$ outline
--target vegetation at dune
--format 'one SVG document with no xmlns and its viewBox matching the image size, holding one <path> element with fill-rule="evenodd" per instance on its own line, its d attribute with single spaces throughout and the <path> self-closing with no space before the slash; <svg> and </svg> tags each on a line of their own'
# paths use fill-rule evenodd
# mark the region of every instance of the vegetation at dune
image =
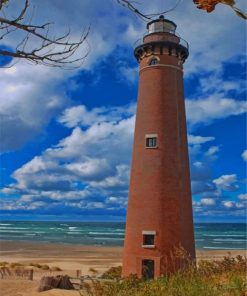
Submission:
<svg viewBox="0 0 247 296">
<path fill-rule="evenodd" d="M 61 271 L 63 270 L 59 267 L 55 266 L 56 267 L 51 267 L 50 270 L 53 271 Z"/>
<path fill-rule="evenodd" d="M 109 279 L 109 281 L 92 280 L 91 285 L 87 284 L 87 295 L 96 296 L 180 296 L 247 296 L 247 285 L 246 281 L 247 261 L 246 257 L 240 256 L 232 257 L 230 255 L 221 260 L 213 261 L 201 261 L 196 265 L 191 264 L 186 268 L 170 276 L 165 276 L 155 280 L 147 280 L 139 279 L 134 275 L 125 279 L 121 279 L 121 267 L 114 267 L 105 272 L 103 276 L 104 279 Z M 83 295 L 83 289 L 80 294 Z"/>
<path fill-rule="evenodd" d="M 0 269 L 3 268 L 7 268 L 14 269 L 22 267 L 22 268 L 29 267 L 34 267 L 38 269 L 50 271 L 62 271 L 62 269 L 61 268 L 56 266 L 52 267 L 46 264 L 32 263 L 33 262 L 29 263 L 23 264 L 25 263 L 11 262 L 13 263 L 5 262 L 0 262 Z"/>
<path fill-rule="evenodd" d="M 120 280 L 121 279 L 121 275 L 122 267 L 120 266 L 116 266 L 118 267 L 112 267 L 103 274 L 102 277 L 104 279 Z"/>
</svg>

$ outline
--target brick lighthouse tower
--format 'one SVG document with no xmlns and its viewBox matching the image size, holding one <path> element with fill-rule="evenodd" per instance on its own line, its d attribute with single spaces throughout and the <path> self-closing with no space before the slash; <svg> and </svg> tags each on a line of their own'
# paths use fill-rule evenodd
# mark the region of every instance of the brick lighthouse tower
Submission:
<svg viewBox="0 0 247 296">
<path fill-rule="evenodd" d="M 182 246 L 190 255 L 193 260 L 195 256 L 190 179 L 186 127 L 185 108 L 183 90 L 183 64 L 188 56 L 188 46 L 187 42 L 175 35 L 176 24 L 160 15 L 160 18 L 152 21 L 147 24 L 148 33 L 144 36 L 142 44 L 136 47 L 134 53 L 139 63 L 139 88 L 131 171 L 126 229 L 123 260 L 123 276 L 137 273 L 138 277 L 155 278 L 178 269 L 178 265 L 172 254 L 177 247 Z"/>
</svg>

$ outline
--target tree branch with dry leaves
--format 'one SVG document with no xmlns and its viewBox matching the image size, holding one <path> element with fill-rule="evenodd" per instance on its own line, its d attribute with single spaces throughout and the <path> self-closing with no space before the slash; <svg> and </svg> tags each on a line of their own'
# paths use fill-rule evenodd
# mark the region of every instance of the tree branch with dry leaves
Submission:
<svg viewBox="0 0 247 296">
<path fill-rule="evenodd" d="M 47 23 L 39 25 L 33 24 L 32 18 L 27 22 L 27 12 L 30 8 L 29 4 L 29 0 L 24 0 L 22 8 L 16 18 L 6 16 L 6 10 L 8 10 L 8 6 L 9 0 L 0 0 L 0 42 L 16 32 L 24 34 L 19 42 L 16 42 L 15 48 L 10 50 L 0 47 L 0 55 L 8 57 L 12 57 L 14 61 L 17 61 L 23 59 L 30 61 L 36 64 L 41 64 L 54 67 L 78 67 L 85 59 L 89 52 L 89 49 L 81 50 L 85 44 L 90 30 L 90 27 L 83 31 L 77 41 L 70 41 L 71 37 L 71 32 L 69 31 L 65 34 L 58 37 L 51 37 L 50 31 L 51 23 Z"/>
<path fill-rule="evenodd" d="M 193 0 L 193 1 L 197 6 L 197 8 L 205 10 L 208 12 L 212 12 L 215 8 L 216 5 L 221 3 L 227 5 L 233 9 L 238 16 L 246 20 L 247 18 L 247 17 L 246 13 L 242 11 L 234 5 L 236 4 L 235 0 Z M 139 4 L 135 1 L 123 0 L 115 0 L 122 6 L 127 8 L 143 20 L 145 21 L 149 21 L 153 18 L 159 16 L 160 14 L 164 14 L 169 12 L 175 10 L 178 5 L 180 4 L 181 0 L 178 0 L 174 6 L 166 11 L 161 11 L 156 13 L 150 14 L 146 14 L 139 10 L 136 5 Z"/>
<path fill-rule="evenodd" d="M 216 5 L 219 4 L 223 4 L 227 5 L 232 9 L 233 9 L 238 16 L 246 20 L 247 20 L 247 16 L 246 13 L 245 13 L 235 6 L 236 3 L 235 0 L 193 0 L 193 1 L 197 6 L 197 8 L 205 10 L 210 13 L 211 12 L 214 10 Z"/>
</svg>

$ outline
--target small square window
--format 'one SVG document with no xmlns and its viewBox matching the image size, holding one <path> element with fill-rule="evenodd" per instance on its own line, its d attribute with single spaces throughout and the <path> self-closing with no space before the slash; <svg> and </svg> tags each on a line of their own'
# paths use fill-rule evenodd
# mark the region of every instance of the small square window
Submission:
<svg viewBox="0 0 247 296">
<path fill-rule="evenodd" d="M 144 234 L 143 237 L 143 245 L 148 246 L 152 245 L 153 247 L 154 243 L 154 235 L 152 234 Z"/>
<path fill-rule="evenodd" d="M 157 137 L 147 137 L 146 140 L 146 147 L 151 147 L 152 148 L 157 147 Z"/>
</svg>

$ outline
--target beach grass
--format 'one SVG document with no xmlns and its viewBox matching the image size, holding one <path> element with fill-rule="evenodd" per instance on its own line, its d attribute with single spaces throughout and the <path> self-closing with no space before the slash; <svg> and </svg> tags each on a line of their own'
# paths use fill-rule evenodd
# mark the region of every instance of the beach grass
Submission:
<svg viewBox="0 0 247 296">
<path fill-rule="evenodd" d="M 170 276 L 164 276 L 158 279 L 152 280 L 147 280 L 139 279 L 134 275 L 125 279 L 121 279 L 121 268 L 112 268 L 104 274 L 104 278 L 112 279 L 108 282 L 92 281 L 92 284 L 87 287 L 92 296 L 177 296 L 246 296 L 247 294 L 246 276 L 247 264 L 247 259 L 241 255 L 234 258 L 230 256 L 226 256 L 223 260 L 207 262 L 209 261 L 201 261 L 196 265 L 192 264 Z M 115 277 L 115 281 L 111 280 Z"/>
</svg>

